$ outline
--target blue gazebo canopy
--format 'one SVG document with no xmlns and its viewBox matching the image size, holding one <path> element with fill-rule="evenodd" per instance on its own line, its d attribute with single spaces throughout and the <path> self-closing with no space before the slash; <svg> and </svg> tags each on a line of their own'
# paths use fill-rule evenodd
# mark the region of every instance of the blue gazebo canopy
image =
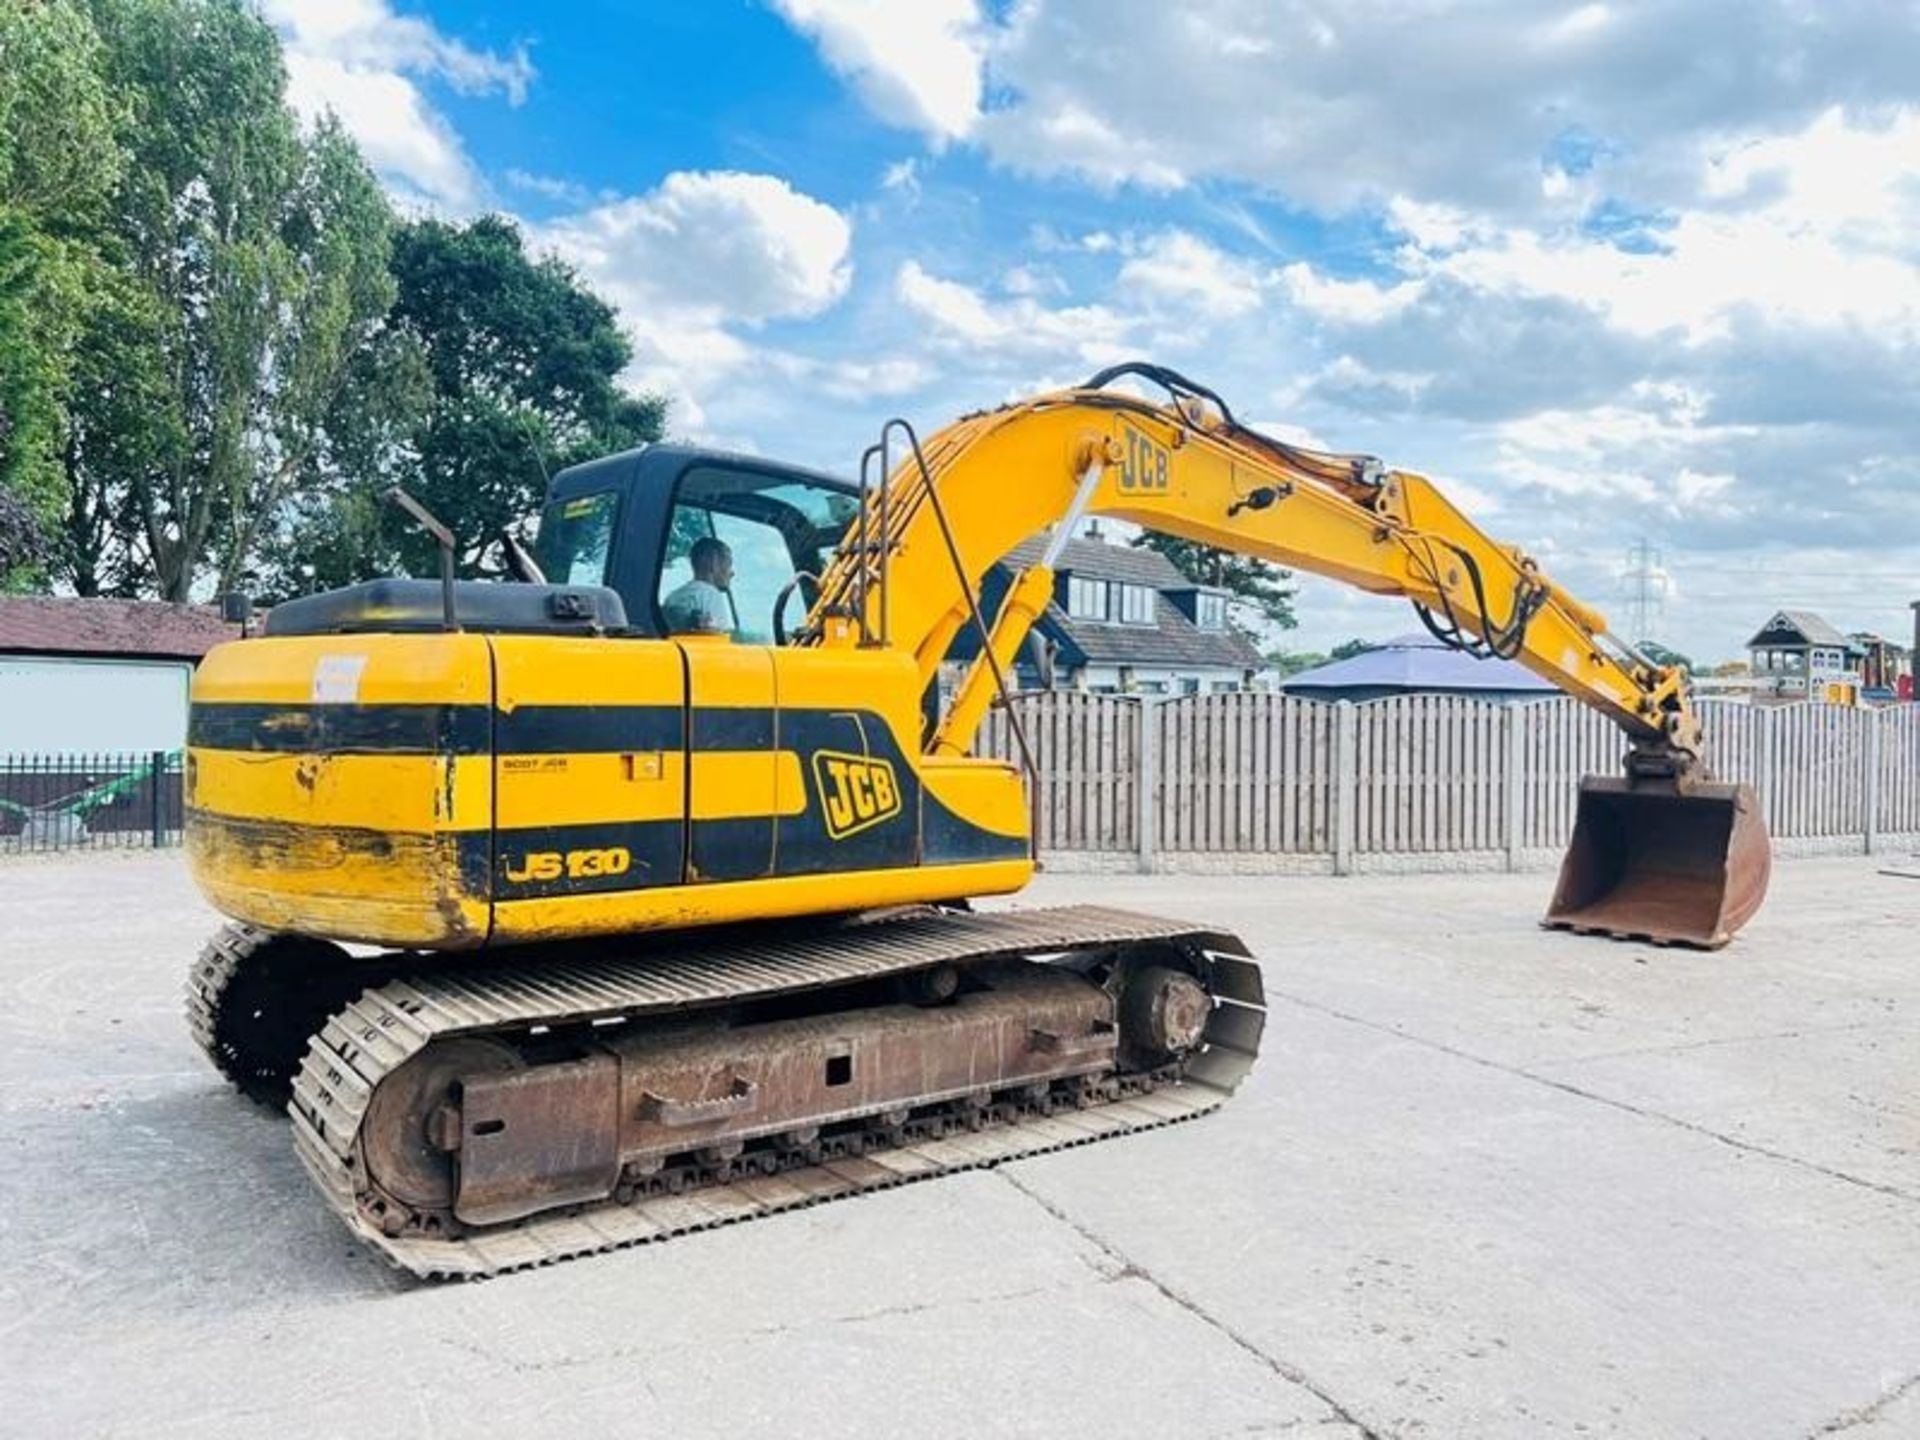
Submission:
<svg viewBox="0 0 1920 1440">
<path fill-rule="evenodd" d="M 1298 673 L 1283 682 L 1282 688 L 1289 693 L 1364 692 L 1369 696 L 1400 693 L 1495 693 L 1503 695 L 1554 694 L 1557 687 L 1512 660 L 1478 659 L 1448 647 L 1424 632 L 1395 638 L 1373 650 Z"/>
</svg>

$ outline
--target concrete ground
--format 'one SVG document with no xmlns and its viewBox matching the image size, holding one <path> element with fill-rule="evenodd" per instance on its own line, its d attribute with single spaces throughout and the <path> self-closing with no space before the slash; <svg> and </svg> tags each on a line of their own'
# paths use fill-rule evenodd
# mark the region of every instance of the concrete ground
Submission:
<svg viewBox="0 0 1920 1440">
<path fill-rule="evenodd" d="M 1235 928 L 1262 954 L 1273 1013 L 1261 1067 L 1230 1107 L 1194 1124 L 472 1286 L 411 1283 L 359 1248 L 309 1193 L 278 1121 L 223 1091 L 188 1043 L 177 1005 L 182 971 L 213 919 L 169 854 L 13 861 L 0 876 L 0 1433 L 27 1436 L 867 1436 L 1735 1437 L 1920 1437 L 1920 881 L 1881 876 L 1867 860 L 1784 863 L 1769 907 L 1733 949 L 1712 957 L 1541 933 L 1542 877 L 1044 879 L 1021 902 L 1109 901 Z"/>
</svg>

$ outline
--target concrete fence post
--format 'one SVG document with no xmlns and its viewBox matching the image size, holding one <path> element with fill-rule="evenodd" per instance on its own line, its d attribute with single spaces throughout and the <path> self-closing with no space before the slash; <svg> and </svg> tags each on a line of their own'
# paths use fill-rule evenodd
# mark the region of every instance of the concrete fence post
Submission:
<svg viewBox="0 0 1920 1440">
<path fill-rule="evenodd" d="M 1878 711 L 1865 711 L 1867 725 L 1864 749 L 1865 776 L 1862 788 L 1864 809 L 1862 820 L 1865 854 L 1874 855 L 1879 849 L 1879 817 L 1881 788 L 1883 716 Z"/>
<path fill-rule="evenodd" d="M 1352 873 L 1356 823 L 1358 777 L 1357 762 L 1357 716 L 1354 703 L 1340 700 L 1335 706 L 1334 767 L 1331 796 L 1334 815 L 1334 873 L 1343 876 Z"/>
<path fill-rule="evenodd" d="M 1505 707 L 1503 717 L 1505 732 L 1504 819 L 1505 865 L 1508 873 L 1520 870 L 1523 840 L 1525 779 L 1524 772 L 1526 706 L 1513 702 Z"/>
<path fill-rule="evenodd" d="M 1156 703 L 1143 696 L 1137 703 L 1138 737 L 1136 756 L 1137 867 L 1142 874 L 1151 874 L 1154 868 L 1159 814 L 1159 727 Z"/>
<path fill-rule="evenodd" d="M 1760 723 L 1756 736 L 1755 779 L 1761 805 L 1761 812 L 1771 836 L 1780 834 L 1782 810 L 1776 782 L 1775 721 L 1778 711 L 1771 708 L 1759 708 L 1756 713 Z"/>
</svg>

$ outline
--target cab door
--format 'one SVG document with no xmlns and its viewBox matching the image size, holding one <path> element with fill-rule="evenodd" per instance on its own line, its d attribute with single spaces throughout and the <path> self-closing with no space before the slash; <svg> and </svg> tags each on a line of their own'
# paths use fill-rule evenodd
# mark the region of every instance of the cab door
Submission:
<svg viewBox="0 0 1920 1440">
<path fill-rule="evenodd" d="M 686 677 L 680 647 L 656 639 L 497 635 L 489 638 L 494 654 L 494 832 L 490 891 L 496 902 L 619 891 L 682 883 L 686 857 Z"/>
<path fill-rule="evenodd" d="M 776 642 L 803 622 L 809 598 L 805 579 L 821 572 L 858 502 L 851 487 L 776 467 L 759 467 L 702 456 L 676 479 L 655 599 L 659 623 L 685 657 L 688 701 L 688 878 L 695 883 L 759 879 L 778 873 L 778 822 L 806 806 L 800 757 L 784 733 L 776 676 Z M 724 549 L 726 572 L 713 568 L 714 545 Z M 703 591 L 697 605 L 684 600 L 691 587 Z"/>
<path fill-rule="evenodd" d="M 764 878 L 773 872 L 778 774 L 783 756 L 778 744 L 772 658 L 767 646 L 734 644 L 727 636 L 680 638 L 688 684 L 688 880 L 694 883 Z"/>
</svg>

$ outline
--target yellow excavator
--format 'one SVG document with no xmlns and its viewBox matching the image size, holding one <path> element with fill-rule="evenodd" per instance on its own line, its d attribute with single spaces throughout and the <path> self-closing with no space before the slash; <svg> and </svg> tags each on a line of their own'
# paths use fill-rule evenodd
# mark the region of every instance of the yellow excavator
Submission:
<svg viewBox="0 0 1920 1440">
<path fill-rule="evenodd" d="M 441 542 L 440 580 L 379 580 L 274 606 L 260 634 L 216 648 L 195 676 L 187 766 L 189 864 L 200 889 L 229 918 L 190 973 L 187 1015 L 200 1046 L 243 1092 L 288 1107 L 299 1157 L 344 1223 L 400 1266 L 427 1277 L 488 1275 L 1183 1120 L 1217 1106 L 1253 1064 L 1265 1017 L 1259 970 L 1239 939 L 1211 928 L 1097 907 L 972 912 L 968 899 L 1017 892 L 1034 873 L 1027 765 L 970 754 L 977 730 L 1055 588 L 1051 563 L 1082 516 L 1103 515 L 1412 600 L 1433 632 L 1460 648 L 1516 659 L 1617 721 L 1629 740 L 1623 774 L 1584 781 L 1574 838 L 1546 922 L 1567 929 L 1710 947 L 1724 944 L 1762 902 L 1771 852 L 1752 792 L 1710 781 L 1684 678 L 1607 639 L 1603 618 L 1559 589 L 1524 552 L 1486 538 L 1426 479 L 1368 458 L 1306 451 L 1243 427 L 1219 396 L 1170 370 L 1132 363 L 1070 389 L 964 417 L 923 442 L 899 420 L 863 456 L 858 484 L 755 458 L 664 443 L 580 465 L 552 479 L 532 555 L 503 539 L 516 583 L 454 580 L 451 535 L 407 496 L 395 494 Z M 1047 549 L 984 614 L 982 577 L 1021 542 L 1046 532 Z M 943 706 L 938 672 L 966 631 L 974 658 Z"/>
</svg>

